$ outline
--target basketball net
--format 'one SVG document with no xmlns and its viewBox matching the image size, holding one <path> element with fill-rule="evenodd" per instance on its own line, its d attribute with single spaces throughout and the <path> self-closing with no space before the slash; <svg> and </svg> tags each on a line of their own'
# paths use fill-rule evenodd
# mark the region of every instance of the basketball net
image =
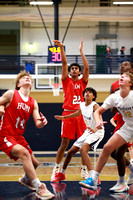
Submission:
<svg viewBox="0 0 133 200">
<path fill-rule="evenodd" d="M 61 83 L 55 83 L 51 84 L 53 92 L 53 96 L 59 96 L 60 86 L 61 88 Z"/>
</svg>

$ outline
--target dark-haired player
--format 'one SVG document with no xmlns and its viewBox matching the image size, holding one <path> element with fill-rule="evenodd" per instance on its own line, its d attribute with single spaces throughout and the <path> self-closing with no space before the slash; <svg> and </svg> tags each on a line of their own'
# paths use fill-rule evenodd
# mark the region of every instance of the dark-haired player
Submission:
<svg viewBox="0 0 133 200">
<path fill-rule="evenodd" d="M 83 75 L 81 79 L 79 79 L 79 75 L 81 74 L 81 68 L 79 64 L 75 63 L 71 64 L 68 69 L 66 56 L 65 53 L 63 44 L 59 41 L 58 40 L 54 40 L 54 44 L 60 47 L 61 51 L 62 63 L 62 84 L 63 88 L 64 98 L 63 108 L 64 110 L 62 115 L 64 116 L 72 113 L 78 110 L 79 108 L 79 104 L 84 101 L 83 92 L 86 87 L 88 82 L 89 72 L 89 66 L 86 58 L 83 52 L 83 40 L 81 37 L 81 43 L 79 48 L 82 59 L 84 69 L 83 70 Z M 56 178 L 56 173 L 58 173 L 60 169 L 60 164 L 64 156 L 64 153 L 70 141 L 75 139 L 75 135 L 76 135 L 78 139 L 83 133 L 86 128 L 86 124 L 85 123 L 82 115 L 73 119 L 68 119 L 64 121 L 62 121 L 61 136 L 61 143 L 56 156 L 56 162 L 51 178 L 51 182 L 55 182 Z"/>
<path fill-rule="evenodd" d="M 61 172 L 59 172 L 56 176 L 56 181 L 60 181 L 65 179 L 65 171 L 73 155 L 80 151 L 81 154 L 84 161 L 87 166 L 89 173 L 89 175 L 91 175 L 93 170 L 92 164 L 90 158 L 88 154 L 88 152 L 92 147 L 92 149 L 97 148 L 98 145 L 103 138 L 104 136 L 104 128 L 100 130 L 98 130 L 95 128 L 96 124 L 94 118 L 94 113 L 99 107 L 99 106 L 95 101 L 95 100 L 97 96 L 97 92 L 93 88 L 89 87 L 87 87 L 84 91 L 83 93 L 85 101 L 80 103 L 80 107 L 78 111 L 75 112 L 68 115 L 63 116 L 59 116 L 57 115 L 54 117 L 58 120 L 64 120 L 64 121 L 69 118 L 74 118 L 81 115 L 82 113 L 85 122 L 87 126 L 87 129 L 86 129 L 81 137 L 79 137 L 67 153 Z M 100 183 L 99 179 L 98 181 L 98 185 Z"/>
</svg>

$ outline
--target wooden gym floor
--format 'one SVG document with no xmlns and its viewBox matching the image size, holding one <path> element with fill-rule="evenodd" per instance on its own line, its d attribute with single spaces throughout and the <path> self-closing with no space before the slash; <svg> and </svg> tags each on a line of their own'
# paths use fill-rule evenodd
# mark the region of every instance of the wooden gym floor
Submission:
<svg viewBox="0 0 133 200">
<path fill-rule="evenodd" d="M 79 182 L 81 180 L 83 180 L 80 175 L 81 159 L 79 154 L 76 154 L 73 158 L 66 171 L 66 180 L 60 183 L 51 183 L 50 180 L 53 167 L 54 166 L 56 153 L 52 152 L 35 152 L 35 155 L 40 164 L 36 171 L 39 178 L 42 182 L 45 182 L 48 188 L 51 192 L 55 193 L 56 197 L 55 200 L 81 200 L 79 199 L 85 200 L 89 199 L 90 200 L 94 199 L 105 200 L 118 199 L 133 200 L 133 185 L 131 185 L 129 191 L 130 193 L 112 194 L 108 191 L 116 182 L 118 178 L 118 174 L 117 169 L 116 162 L 110 157 L 107 163 L 104 167 L 100 176 L 101 184 L 97 191 L 90 190 L 86 190 L 85 188 L 80 187 Z M 23 170 L 21 160 L 15 161 L 10 160 L 4 153 L 0 152 L 0 200 L 28 200 L 36 200 L 35 193 L 31 191 L 26 187 L 19 185 L 17 181 L 20 176 L 24 173 Z M 92 152 L 89 153 L 94 167 L 98 156 L 100 152 L 97 151 L 96 155 Z M 126 169 L 126 180 L 130 174 L 129 169 Z"/>
</svg>

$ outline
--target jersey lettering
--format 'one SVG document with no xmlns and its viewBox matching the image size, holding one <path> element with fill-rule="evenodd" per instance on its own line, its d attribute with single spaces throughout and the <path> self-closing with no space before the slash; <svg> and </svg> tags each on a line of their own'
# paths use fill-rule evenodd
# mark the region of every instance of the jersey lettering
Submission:
<svg viewBox="0 0 133 200">
<path fill-rule="evenodd" d="M 78 85 L 79 84 L 75 84 L 74 87 L 74 89 L 80 89 L 80 84 Z"/>
<path fill-rule="evenodd" d="M 24 110 L 29 113 L 30 109 L 30 108 L 27 104 L 23 103 L 18 103 L 17 109 L 20 109 Z"/>
</svg>

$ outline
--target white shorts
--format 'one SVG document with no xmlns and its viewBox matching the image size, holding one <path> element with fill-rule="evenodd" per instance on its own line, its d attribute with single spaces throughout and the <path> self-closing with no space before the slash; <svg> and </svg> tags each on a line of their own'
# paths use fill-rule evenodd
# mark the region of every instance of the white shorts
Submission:
<svg viewBox="0 0 133 200">
<path fill-rule="evenodd" d="M 115 132 L 115 134 L 118 134 L 127 142 L 131 141 L 130 142 L 130 143 L 133 142 L 133 128 L 128 126 L 127 124 L 124 124 L 120 129 Z"/>
<path fill-rule="evenodd" d="M 88 143 L 93 150 L 95 147 L 95 150 L 103 138 L 104 136 L 104 129 L 100 129 L 98 130 L 94 133 L 93 133 L 87 129 L 86 129 L 84 133 L 81 137 L 77 139 L 73 145 L 77 147 L 82 148 L 80 147 L 84 144 L 82 143 Z"/>
</svg>

